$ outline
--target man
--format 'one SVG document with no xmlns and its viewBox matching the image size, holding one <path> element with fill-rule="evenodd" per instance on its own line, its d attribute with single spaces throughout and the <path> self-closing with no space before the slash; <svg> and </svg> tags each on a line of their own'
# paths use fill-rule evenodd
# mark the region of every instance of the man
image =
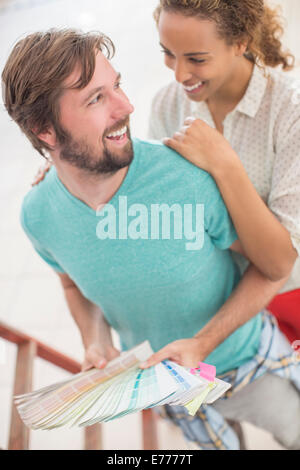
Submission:
<svg viewBox="0 0 300 470">
<path fill-rule="evenodd" d="M 70 30 L 31 34 L 15 46 L 3 71 L 4 101 L 8 112 L 42 155 L 48 152 L 54 165 L 43 182 L 31 190 L 24 199 L 21 217 L 23 227 L 38 253 L 59 275 L 70 310 L 80 330 L 85 350 L 84 368 L 105 366 L 106 362 L 119 354 L 112 342 L 110 328 L 114 328 L 119 334 L 123 348 L 129 348 L 148 338 L 156 353 L 143 368 L 168 357 L 190 368 L 203 359 L 216 365 L 218 375 L 234 370 L 240 374 L 253 361 L 265 340 L 264 332 L 268 323 L 258 312 L 266 305 L 285 281 L 271 282 L 253 266 L 249 267 L 242 280 L 230 254 L 230 248 L 241 251 L 236 234 L 217 188 L 210 176 L 187 162 L 174 152 L 161 144 L 131 140 L 128 120 L 133 108 L 120 86 L 120 77 L 108 60 L 113 50 L 112 42 L 102 34 L 84 34 Z M 292 414 L 300 410 L 299 394 L 290 380 L 275 376 L 277 393 L 289 390 Z M 275 436 L 289 448 L 299 445 L 300 430 L 295 428 L 288 440 L 280 429 L 272 429 L 269 416 L 266 412 L 262 426 L 277 432 Z M 228 432 L 218 432 L 226 448 L 238 448 L 235 435 L 228 427 L 220 426 Z M 252 391 L 252 401 L 262 403 L 270 374 L 265 373 L 259 388 Z M 222 407 L 218 410 L 228 418 L 235 410 L 233 397 Z M 196 441 L 203 446 L 208 438 L 197 431 Z M 290 374 L 296 368 L 289 359 L 286 363 Z M 249 409 L 249 419 L 255 422 L 256 410 Z M 273 414 L 281 406 L 277 401 L 270 410 Z M 212 442 L 213 448 L 221 447 Z"/>
</svg>

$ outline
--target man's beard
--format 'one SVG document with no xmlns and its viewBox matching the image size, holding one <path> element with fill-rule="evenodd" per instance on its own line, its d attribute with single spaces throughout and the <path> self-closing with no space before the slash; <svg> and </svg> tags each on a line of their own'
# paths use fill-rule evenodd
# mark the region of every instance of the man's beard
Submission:
<svg viewBox="0 0 300 470">
<path fill-rule="evenodd" d="M 119 170 L 129 165 L 133 159 L 133 148 L 130 136 L 129 124 L 129 120 L 126 119 L 109 129 L 104 132 L 102 140 L 103 144 L 103 151 L 100 157 L 93 151 L 85 140 L 75 140 L 68 131 L 64 130 L 65 137 L 61 143 L 60 159 L 70 163 L 71 165 L 81 169 L 88 173 L 96 175 L 105 174 L 114 174 Z M 109 151 L 106 145 L 106 138 L 105 136 L 117 129 L 121 128 L 125 125 L 127 125 L 127 132 L 128 142 L 121 148 L 119 154 Z"/>
</svg>

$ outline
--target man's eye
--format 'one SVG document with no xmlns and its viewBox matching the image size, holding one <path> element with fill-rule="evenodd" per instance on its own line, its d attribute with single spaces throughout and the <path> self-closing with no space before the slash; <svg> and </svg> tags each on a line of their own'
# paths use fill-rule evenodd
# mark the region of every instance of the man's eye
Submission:
<svg viewBox="0 0 300 470">
<path fill-rule="evenodd" d="M 170 57 L 174 57 L 173 56 L 169 51 L 165 50 L 161 50 L 161 52 Z"/>
<path fill-rule="evenodd" d="M 115 84 L 115 88 L 117 88 L 117 89 L 121 87 L 122 82 L 120 81 Z"/>
<path fill-rule="evenodd" d="M 97 95 L 89 104 L 90 105 L 98 103 L 101 99 L 103 95 L 101 94 Z"/>
</svg>

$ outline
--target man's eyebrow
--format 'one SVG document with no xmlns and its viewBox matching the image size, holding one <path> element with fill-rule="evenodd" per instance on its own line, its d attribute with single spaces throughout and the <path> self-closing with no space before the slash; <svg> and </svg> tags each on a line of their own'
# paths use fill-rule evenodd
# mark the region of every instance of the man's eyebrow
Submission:
<svg viewBox="0 0 300 470">
<path fill-rule="evenodd" d="M 99 87 L 93 88 L 84 99 L 83 102 L 83 104 L 87 103 L 91 98 L 93 96 L 97 93 L 104 90 L 105 88 L 105 86 L 101 86 Z M 115 80 L 115 84 L 121 80 L 121 73 L 118 73 Z"/>
<path fill-rule="evenodd" d="M 190 52 L 192 53 L 188 53 L 182 54 L 187 57 L 198 55 L 207 55 L 211 53 L 207 52 Z M 161 42 L 160 45 L 160 46 L 167 51 L 170 52 Z"/>
</svg>

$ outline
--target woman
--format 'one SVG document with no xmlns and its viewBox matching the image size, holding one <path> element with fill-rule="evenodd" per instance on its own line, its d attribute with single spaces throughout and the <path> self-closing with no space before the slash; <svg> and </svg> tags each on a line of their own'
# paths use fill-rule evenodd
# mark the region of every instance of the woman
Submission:
<svg viewBox="0 0 300 470">
<path fill-rule="evenodd" d="M 279 37 L 282 31 L 277 13 L 266 6 L 262 0 L 161 0 L 154 14 L 157 23 L 165 64 L 174 71 L 176 81 L 159 91 L 153 102 L 149 133 L 151 138 L 158 139 L 166 137 L 164 143 L 177 151 L 194 164 L 210 173 L 218 186 L 235 225 L 242 245 L 250 260 L 270 278 L 275 280 L 288 274 L 295 262 L 293 273 L 285 288 L 286 293 L 274 299 L 269 308 L 278 318 L 282 328 L 291 341 L 300 337 L 300 263 L 295 261 L 300 251 L 300 160 L 298 156 L 300 140 L 300 85 L 298 81 L 272 68 L 281 65 L 284 71 L 292 68 L 294 61 L 293 56 L 283 51 Z M 293 326 L 288 325 L 293 316 Z"/>
<path fill-rule="evenodd" d="M 210 173 L 218 186 L 231 216 L 243 247 L 250 260 L 271 279 L 275 280 L 288 274 L 295 262 L 293 273 L 285 287 L 286 293 L 276 296 L 268 309 L 277 316 L 281 327 L 291 341 L 300 338 L 300 264 L 297 258 L 300 251 L 300 160 L 298 156 L 300 140 L 300 83 L 273 69 L 280 64 L 284 70 L 290 70 L 294 62 L 293 55 L 283 52 L 279 37 L 283 31 L 276 12 L 267 7 L 262 0 L 161 0 L 154 14 L 157 25 L 165 64 L 174 71 L 176 81 L 160 90 L 154 99 L 150 119 L 149 138 L 159 139 L 196 165 Z M 267 318 L 256 362 L 247 364 L 225 378 L 233 384 L 231 400 L 220 400 L 214 407 L 208 407 L 193 420 L 183 415 L 182 410 L 166 407 L 166 414 L 186 432 L 186 437 L 204 448 L 234 448 L 223 418 L 236 421 L 245 420 L 268 430 L 288 448 L 293 448 L 290 438 L 299 449 L 299 438 L 295 439 L 299 418 L 299 379 L 297 373 L 294 382 L 298 391 L 292 396 L 284 392 L 286 402 L 296 407 L 290 421 L 295 433 L 291 439 L 286 430 L 281 433 L 283 416 L 289 413 L 287 407 L 276 422 L 276 403 L 271 401 L 270 388 L 275 392 L 277 376 L 282 365 L 278 359 L 283 353 L 279 331 L 270 325 L 271 317 Z M 155 359 L 169 355 L 168 351 Z M 261 371 L 265 375 L 256 380 Z M 241 269 L 246 267 L 240 259 Z"/>
</svg>

